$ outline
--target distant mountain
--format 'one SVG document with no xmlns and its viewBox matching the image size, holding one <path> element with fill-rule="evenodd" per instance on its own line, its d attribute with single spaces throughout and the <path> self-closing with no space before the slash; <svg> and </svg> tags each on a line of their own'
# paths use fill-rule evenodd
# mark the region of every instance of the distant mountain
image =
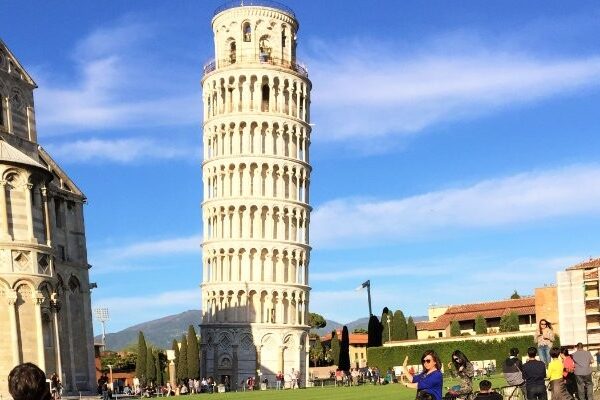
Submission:
<svg viewBox="0 0 600 400">
<path fill-rule="evenodd" d="M 168 316 L 135 325 L 114 333 L 108 333 L 106 336 L 107 348 L 113 350 L 120 350 L 131 345 L 137 345 L 138 333 L 140 331 L 144 332 L 146 341 L 160 348 L 166 349 L 170 349 L 173 339 L 179 340 L 183 334 L 187 334 L 189 325 L 193 325 L 197 332 L 201 317 L 201 310 L 189 310 L 182 313 Z M 321 336 L 323 336 L 335 329 L 342 328 L 344 324 L 331 320 L 326 320 L 327 324 L 324 328 L 312 330 Z M 345 324 L 351 332 L 356 329 L 368 329 L 368 318 L 364 317 Z M 413 317 L 415 322 L 428 320 L 426 316 Z M 96 342 L 101 342 L 101 335 L 95 337 Z"/>
<path fill-rule="evenodd" d="M 321 336 L 323 336 L 329 333 L 335 329 L 342 328 L 344 324 L 334 321 L 326 319 L 327 325 L 323 328 L 312 330 L 312 332 L 315 332 Z M 347 326 L 350 333 L 356 329 L 368 329 L 368 317 L 363 317 L 365 318 L 360 318 L 354 321 L 349 322 L 345 324 Z M 414 316 L 413 318 L 414 322 L 428 321 L 428 316 Z"/>
<path fill-rule="evenodd" d="M 115 333 L 110 333 L 106 335 L 107 348 L 113 350 L 120 350 L 132 344 L 137 345 L 138 331 L 143 331 L 146 341 L 160 348 L 166 349 L 170 349 L 173 339 L 180 339 L 182 335 L 187 333 L 189 325 L 193 325 L 197 332 L 201 317 L 201 310 L 189 310 L 178 314 L 172 315 L 135 325 Z M 101 342 L 101 335 L 95 337 L 96 342 Z"/>
</svg>

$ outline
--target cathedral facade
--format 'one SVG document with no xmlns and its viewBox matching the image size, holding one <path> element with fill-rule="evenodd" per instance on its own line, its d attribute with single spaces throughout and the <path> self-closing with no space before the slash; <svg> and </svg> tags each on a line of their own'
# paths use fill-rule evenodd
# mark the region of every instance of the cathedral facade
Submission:
<svg viewBox="0 0 600 400">
<path fill-rule="evenodd" d="M 308 229 L 310 220 L 309 187 L 311 168 L 309 161 L 310 132 L 309 115 L 311 83 L 306 69 L 297 63 L 296 54 L 298 22 L 293 11 L 277 3 L 259 1 L 233 6 L 229 3 L 216 11 L 212 21 L 216 59 L 205 66 L 203 81 L 204 122 L 203 133 L 203 262 L 201 348 L 202 375 L 214 377 L 217 382 L 229 381 L 233 389 L 250 376 L 273 383 L 278 372 L 288 376 L 297 375 L 304 384 L 308 374 L 308 311 L 309 299 L 308 272 L 310 250 Z"/>
<path fill-rule="evenodd" d="M 13 367 L 24 362 L 34 362 L 49 376 L 55 372 L 60 376 L 65 390 L 70 392 L 95 390 L 95 376 L 90 291 L 83 212 L 86 197 L 37 141 L 33 94 L 36 84 L 4 43 L 0 39 L 0 328 L 0 397 L 8 397 L 7 376 Z"/>
</svg>

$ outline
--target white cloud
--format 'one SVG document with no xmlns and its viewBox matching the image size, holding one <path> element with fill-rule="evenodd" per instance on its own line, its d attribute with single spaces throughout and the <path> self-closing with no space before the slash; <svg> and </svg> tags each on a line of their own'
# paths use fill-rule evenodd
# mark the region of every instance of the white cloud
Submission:
<svg viewBox="0 0 600 400">
<path fill-rule="evenodd" d="M 406 315 L 421 316 L 426 315 L 429 304 L 452 305 L 490 301 L 508 298 L 516 290 L 522 295 L 533 295 L 536 288 L 555 283 L 556 272 L 581 261 L 581 256 L 561 255 L 553 257 L 504 259 L 503 257 L 469 256 L 439 260 L 414 262 L 412 270 L 426 273 L 421 280 L 413 277 L 386 276 L 370 275 L 371 267 L 363 268 L 364 276 L 371 279 L 373 311 L 375 315 L 380 315 L 382 308 L 386 306 L 393 310 L 402 309 Z M 315 289 L 311 290 L 311 310 L 338 322 L 345 323 L 368 316 L 367 290 L 355 291 L 350 288 L 361 282 L 357 281 L 351 284 L 337 283 L 338 288 L 346 287 L 346 290 Z M 428 265 L 434 265 L 433 271 L 428 271 Z M 338 278 L 347 271 L 338 272 Z"/>
<path fill-rule="evenodd" d="M 544 171 L 524 173 L 509 177 L 486 180 L 468 187 L 443 190 L 401 199 L 381 200 L 338 199 L 323 204 L 317 207 L 311 218 L 311 243 L 315 248 L 357 246 L 417 238 L 424 234 L 464 229 L 495 227 L 566 216 L 600 214 L 600 165 L 584 165 Z"/>
<path fill-rule="evenodd" d="M 201 234 L 163 239 L 136 242 L 121 246 L 113 246 L 102 248 L 96 251 L 92 250 L 90 252 L 91 263 L 94 267 L 92 271 L 95 274 L 105 274 L 117 272 L 125 272 L 169 269 L 180 267 L 179 261 L 171 261 L 167 263 L 161 262 L 157 264 L 149 261 L 150 260 L 154 261 L 158 258 L 165 257 L 186 256 L 190 255 L 198 258 L 198 265 L 200 265 L 201 243 L 203 238 Z"/>
<path fill-rule="evenodd" d="M 420 49 L 399 48 L 398 44 L 379 45 L 365 44 L 349 41 L 340 47 L 330 43 L 320 44 L 308 61 L 313 85 L 313 120 L 316 124 L 316 137 L 341 140 L 361 138 L 365 139 L 394 134 L 405 135 L 420 131 L 434 124 L 486 114 L 502 108 L 518 106 L 525 103 L 596 87 L 600 84 L 600 56 L 574 58 L 562 57 L 553 58 L 537 56 L 530 51 L 526 53 L 479 43 L 475 44 L 455 37 L 430 41 L 425 39 L 419 43 Z"/>
<path fill-rule="evenodd" d="M 79 42 L 73 52 L 75 71 L 68 79 L 50 75 L 43 67 L 38 74 L 39 88 L 36 93 L 36 105 L 38 125 L 46 136 L 68 132 L 113 128 L 197 124 L 201 118 L 201 100 L 197 78 L 199 71 L 193 71 L 193 66 L 166 61 L 166 55 L 152 50 L 153 44 L 152 38 L 159 33 L 153 25 L 127 21 L 114 26 L 98 29 Z"/>
<path fill-rule="evenodd" d="M 128 313 L 132 313 L 136 310 L 142 309 L 146 309 L 150 307 L 182 307 L 195 308 L 200 307 L 201 301 L 201 292 L 199 287 L 198 289 L 176 290 L 156 293 L 146 296 L 125 296 L 102 298 L 94 301 L 94 307 L 106 307 L 110 309 L 122 309 L 125 304 Z"/>
<path fill-rule="evenodd" d="M 178 145 L 172 143 L 160 142 L 154 139 L 138 138 L 104 139 L 94 138 L 67 142 L 50 144 L 46 146 L 50 153 L 55 157 L 64 162 L 71 163 L 95 161 L 110 161 L 120 163 L 127 163 L 152 159 L 162 159 L 166 160 L 175 159 L 187 159 L 195 161 L 200 158 L 200 149 L 188 146 Z"/>
</svg>

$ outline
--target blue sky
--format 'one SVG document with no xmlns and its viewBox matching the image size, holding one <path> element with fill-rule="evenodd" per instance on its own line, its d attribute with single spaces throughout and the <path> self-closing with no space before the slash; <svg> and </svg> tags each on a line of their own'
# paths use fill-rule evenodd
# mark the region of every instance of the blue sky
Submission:
<svg viewBox="0 0 600 400">
<path fill-rule="evenodd" d="M 311 310 L 343 323 L 367 315 L 366 293 L 353 290 L 366 279 L 371 279 L 374 308 L 378 314 L 383 306 L 423 316 L 429 304 L 456 304 L 508 297 L 515 289 L 524 295 L 555 280 L 555 272 L 599 253 L 600 183 L 600 112 L 600 8 L 595 2 L 439 1 L 316 2 L 288 1 L 300 20 L 298 56 L 308 67 L 313 86 L 312 107 L 313 120 L 311 202 L 314 208 L 311 227 Z M 211 14 L 221 1 L 120 1 L 97 2 L 0 2 L 0 34 L 37 82 L 36 107 L 40 142 L 57 158 L 89 198 L 86 221 L 91 278 L 99 287 L 93 291 L 93 306 L 108 306 L 111 311 L 110 332 L 145 320 L 200 307 L 201 104 L 200 82 L 203 64 L 212 56 Z"/>
</svg>

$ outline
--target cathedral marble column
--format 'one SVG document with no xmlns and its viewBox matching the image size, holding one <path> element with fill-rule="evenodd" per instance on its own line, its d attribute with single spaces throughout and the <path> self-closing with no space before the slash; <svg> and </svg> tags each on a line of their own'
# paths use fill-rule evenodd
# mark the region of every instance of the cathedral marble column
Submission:
<svg viewBox="0 0 600 400">
<path fill-rule="evenodd" d="M 9 232 L 8 223 L 8 212 L 7 208 L 6 187 L 8 183 L 4 180 L 0 180 L 0 239 L 5 240 L 12 240 L 12 237 Z"/>
<path fill-rule="evenodd" d="M 37 365 L 45 372 L 45 362 L 44 345 L 43 324 L 41 310 L 41 306 L 44 301 L 44 295 L 39 291 L 34 291 L 32 294 L 32 298 L 35 303 L 34 306 L 34 313 L 36 321 L 37 352 L 38 360 Z"/>
<path fill-rule="evenodd" d="M 54 330 L 53 335 L 53 342 L 55 353 L 56 367 L 56 372 L 62 381 L 63 380 L 61 354 L 59 334 L 59 318 L 58 314 L 60 310 L 61 305 L 58 299 L 58 293 L 53 293 L 50 308 L 52 313 L 53 321 L 53 326 Z"/>
<path fill-rule="evenodd" d="M 18 293 L 14 290 L 9 290 L 6 295 L 9 307 L 9 317 L 11 337 L 12 352 L 13 364 L 17 365 L 21 363 L 19 347 L 19 335 L 18 330 L 16 310 L 18 298 Z"/>
</svg>

